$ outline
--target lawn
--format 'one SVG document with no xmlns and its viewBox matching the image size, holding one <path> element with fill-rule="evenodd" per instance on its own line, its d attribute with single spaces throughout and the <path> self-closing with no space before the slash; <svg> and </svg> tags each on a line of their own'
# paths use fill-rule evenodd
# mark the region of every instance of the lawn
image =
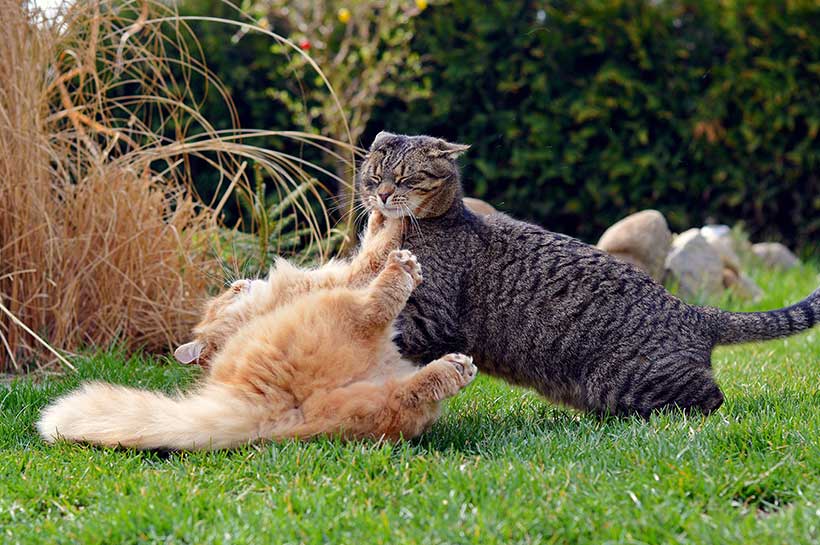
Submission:
<svg viewBox="0 0 820 545">
<path fill-rule="evenodd" d="M 47 447 L 36 435 L 32 426 L 43 404 L 89 378 L 170 390 L 194 381 L 195 372 L 166 360 L 136 356 L 129 359 L 114 351 L 77 359 L 78 374 L 59 377 L 29 377 L 0 385 L 0 538 L 3 543 L 303 543 L 728 543 L 816 543 L 820 536 L 820 328 L 788 340 L 718 349 L 714 358 L 717 377 L 728 397 L 723 407 L 708 419 L 665 413 L 646 422 L 636 419 L 601 420 L 551 405 L 532 393 L 483 376 L 446 407 L 445 415 L 426 436 L 405 444 L 343 444 L 332 440 L 252 446 L 229 452 L 160 454 L 62 444 Z M 754 306 L 725 300 L 720 304 L 740 310 L 774 308 L 801 299 L 820 284 L 817 267 L 806 266 L 787 273 L 756 273 L 768 296 Z"/>
</svg>

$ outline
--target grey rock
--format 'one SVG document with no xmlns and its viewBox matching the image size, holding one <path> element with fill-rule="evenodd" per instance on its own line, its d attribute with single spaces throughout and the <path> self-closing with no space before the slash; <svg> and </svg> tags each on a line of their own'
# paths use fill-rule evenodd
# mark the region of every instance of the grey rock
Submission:
<svg viewBox="0 0 820 545">
<path fill-rule="evenodd" d="M 752 245 L 752 252 L 768 267 L 787 270 L 799 265 L 800 263 L 799 259 L 783 244 L 774 242 L 768 242 L 766 243 L 759 243 Z"/>
<path fill-rule="evenodd" d="M 672 248 L 666 259 L 665 265 L 671 278 L 678 283 L 680 295 L 685 299 L 694 299 L 701 295 L 715 295 L 721 293 L 724 288 L 723 279 L 723 266 L 721 256 L 706 240 L 700 233 L 699 229 L 693 228 L 675 237 L 672 243 Z"/>
<path fill-rule="evenodd" d="M 709 225 L 700 229 L 700 233 L 704 238 L 720 255 L 723 265 L 736 273 L 741 274 L 741 264 L 740 259 L 735 249 L 735 244 L 729 227 L 725 225 Z"/>
<path fill-rule="evenodd" d="M 728 225 L 722 224 L 709 224 L 701 227 L 701 234 L 708 240 L 713 237 L 722 237 L 727 236 L 731 234 L 731 229 Z"/>
</svg>

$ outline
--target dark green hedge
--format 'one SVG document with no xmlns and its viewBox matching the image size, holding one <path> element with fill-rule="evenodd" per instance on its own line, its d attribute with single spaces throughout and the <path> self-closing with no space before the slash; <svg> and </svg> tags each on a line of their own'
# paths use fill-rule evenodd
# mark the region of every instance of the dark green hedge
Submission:
<svg viewBox="0 0 820 545">
<path fill-rule="evenodd" d="M 820 7 L 815 1 L 580 1 L 532 2 L 517 0 L 454 0 L 450 5 L 432 8 L 418 21 L 416 48 L 430 59 L 433 100 L 408 104 L 385 102 L 368 128 L 367 138 L 384 128 L 409 133 L 428 133 L 474 145 L 463 161 L 467 190 L 520 217 L 594 241 L 608 225 L 628 213 L 651 206 L 664 212 L 675 230 L 713 220 L 730 224 L 742 219 L 755 238 L 777 238 L 806 247 L 816 247 L 820 225 L 820 144 Z"/>
</svg>

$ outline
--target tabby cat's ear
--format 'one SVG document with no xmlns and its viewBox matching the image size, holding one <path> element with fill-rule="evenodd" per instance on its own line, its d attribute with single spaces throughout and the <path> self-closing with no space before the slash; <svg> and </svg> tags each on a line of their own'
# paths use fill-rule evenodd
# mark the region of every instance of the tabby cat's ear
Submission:
<svg viewBox="0 0 820 545">
<path fill-rule="evenodd" d="M 394 134 L 386 131 L 382 131 L 377 134 L 372 143 L 369 149 L 370 151 L 374 151 L 376 149 L 387 140 L 391 138 L 397 136 Z"/>
<path fill-rule="evenodd" d="M 180 362 L 186 364 L 196 361 L 200 355 L 204 346 L 200 341 L 192 341 L 179 346 L 174 352 L 175 358 Z"/>
<path fill-rule="evenodd" d="M 465 152 L 471 147 L 467 145 L 448 142 L 442 139 L 437 139 L 429 154 L 434 157 L 445 157 L 449 159 L 455 159 Z"/>
</svg>

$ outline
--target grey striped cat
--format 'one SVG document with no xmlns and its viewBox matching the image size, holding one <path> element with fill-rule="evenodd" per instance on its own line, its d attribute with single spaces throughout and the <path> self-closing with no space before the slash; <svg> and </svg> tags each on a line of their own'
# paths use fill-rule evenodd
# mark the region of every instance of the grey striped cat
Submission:
<svg viewBox="0 0 820 545">
<path fill-rule="evenodd" d="M 403 136 L 382 132 L 376 137 L 360 169 L 358 182 L 363 205 L 406 224 L 402 246 L 416 254 L 425 271 L 425 281 L 413 294 L 399 319 L 399 345 L 404 355 L 417 362 L 432 361 L 438 354 L 456 352 L 470 354 L 481 371 L 533 388 L 553 401 L 603 414 L 637 414 L 647 417 L 654 410 L 671 407 L 708 413 L 718 408 L 725 399 L 711 372 L 711 352 L 715 345 L 772 339 L 810 329 L 820 319 L 820 289 L 794 306 L 769 312 L 734 313 L 708 307 L 690 306 L 672 295 L 643 272 L 581 241 L 496 213 L 480 219 L 464 207 L 456 158 L 469 147 L 426 136 Z"/>
</svg>

